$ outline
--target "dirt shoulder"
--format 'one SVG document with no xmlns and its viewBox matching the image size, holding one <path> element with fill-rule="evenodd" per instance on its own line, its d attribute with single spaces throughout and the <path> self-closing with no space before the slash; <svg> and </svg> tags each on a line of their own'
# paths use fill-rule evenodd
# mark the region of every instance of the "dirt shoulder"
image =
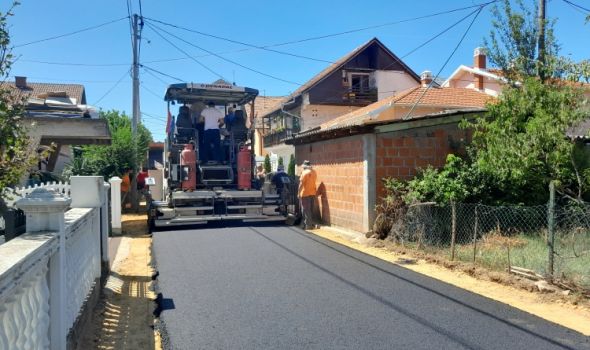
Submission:
<svg viewBox="0 0 590 350">
<path fill-rule="evenodd" d="M 500 302 L 504 303 L 547 320 L 579 332 L 590 337 L 590 309 L 587 302 L 579 303 L 571 298 L 561 298 L 557 296 L 550 296 L 525 290 L 521 287 L 517 287 L 479 278 L 473 277 L 474 273 L 455 269 L 451 269 L 429 262 L 424 259 L 414 257 L 394 251 L 393 247 L 389 247 L 381 241 L 375 242 L 364 238 L 352 240 L 350 235 L 336 229 L 325 227 L 311 232 L 319 236 L 386 261 L 399 265 L 411 270 Z M 491 278 L 500 280 L 510 277 L 497 274 Z"/>
<path fill-rule="evenodd" d="M 152 289 L 152 276 L 154 271 L 151 265 L 151 238 L 147 233 L 145 215 L 123 215 L 122 222 L 123 235 L 105 287 L 100 300 L 93 312 L 92 319 L 85 331 L 78 349 L 161 349 L 158 338 L 154 331 L 154 318 L 153 313 L 156 306 L 154 301 L 156 296 Z"/>
</svg>

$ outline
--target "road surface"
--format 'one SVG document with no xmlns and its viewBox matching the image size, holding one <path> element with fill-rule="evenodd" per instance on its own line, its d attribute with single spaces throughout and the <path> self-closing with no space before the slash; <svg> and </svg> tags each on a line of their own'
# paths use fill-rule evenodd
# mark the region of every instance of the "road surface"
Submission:
<svg viewBox="0 0 590 350">
<path fill-rule="evenodd" d="M 154 233 L 154 249 L 156 265 L 159 272 L 158 285 L 163 298 L 161 315 L 171 346 L 175 349 L 503 349 L 590 349 L 590 338 L 518 310 L 325 240 L 295 228 L 283 226 L 220 226 Z"/>
</svg>

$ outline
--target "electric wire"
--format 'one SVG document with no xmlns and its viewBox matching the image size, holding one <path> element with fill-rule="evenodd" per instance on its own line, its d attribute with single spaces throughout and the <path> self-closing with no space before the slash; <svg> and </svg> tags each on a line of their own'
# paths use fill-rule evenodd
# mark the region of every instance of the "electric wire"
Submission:
<svg viewBox="0 0 590 350">
<path fill-rule="evenodd" d="M 161 75 L 172 79 L 177 81 L 184 82 L 186 81 L 168 74 L 164 73 L 153 68 L 147 66 L 143 64 L 140 64 L 140 67 L 142 67 L 148 70 Z"/>
<path fill-rule="evenodd" d="M 369 29 L 409 22 L 447 14 L 490 4 L 498 0 L 485 3 L 443 11 L 422 16 L 377 25 L 330 34 L 273 44 L 259 46 L 253 45 L 255 48 L 266 49 L 274 47 L 321 39 Z M 27 62 L 53 65 L 90 66 L 119 66 L 128 65 L 128 63 L 96 64 L 56 62 L 51 62 L 44 60 L 21 60 Z M 145 61 L 143 63 L 157 63 L 178 61 L 190 59 L 186 57 L 179 57 L 175 58 L 159 59 Z M 229 50 L 216 53 L 220 55 L 251 50 L 246 48 L 235 50 Z M 131 10 L 128 0 L 128 19 L 129 17 L 131 40 L 132 40 Z M 219 37 L 211 34 L 212 37 L 217 37 L 221 39 L 245 45 L 250 45 L 252 44 L 243 43 L 232 39 Z M 150 20 L 162 23 L 168 25 L 173 25 L 153 18 L 145 17 L 146 20 Z M 192 57 L 196 58 L 201 58 L 211 56 L 210 54 L 205 54 Z M 317 60 L 316 59 L 300 55 L 296 55 L 302 58 Z M 402 58 L 413 53 L 408 51 Z M 333 63 L 328 60 L 319 60 L 324 62 Z M 185 30 L 194 31 L 187 28 L 181 28 Z M 211 35 L 204 33 L 200 33 L 204 35 Z"/>
<path fill-rule="evenodd" d="M 162 96 L 159 95 L 153 91 L 151 89 L 147 88 L 143 82 L 140 82 L 140 86 L 145 90 L 151 94 L 155 97 L 159 99 L 162 99 Z"/>
<path fill-rule="evenodd" d="M 567 0 L 563 0 L 563 1 L 571 6 L 584 11 L 588 14 L 590 14 L 590 9 L 588 8 L 582 7 L 582 6 L 572 2 L 573 1 Z"/>
<path fill-rule="evenodd" d="M 100 28 L 110 24 L 112 24 L 128 18 L 128 16 L 123 17 L 103 23 L 89 27 L 88 27 L 71 32 L 63 34 L 45 38 L 13 46 L 13 48 L 17 48 L 35 44 L 48 41 L 57 39 L 73 35 L 87 31 Z"/>
<path fill-rule="evenodd" d="M 472 27 L 475 21 L 485 6 L 481 6 L 473 18 L 471 22 L 465 31 L 457 44 L 440 69 L 436 75 L 429 84 L 416 101 L 403 119 L 407 119 L 410 118 L 411 114 L 430 88 L 434 85 L 435 81 L 439 76 L 458 49 Z"/>
<path fill-rule="evenodd" d="M 67 79 L 48 77 L 31 76 L 27 76 L 27 79 L 33 79 L 37 80 L 44 81 L 44 83 L 53 82 L 75 83 L 84 84 L 82 83 L 95 84 L 111 84 L 117 82 L 114 80 L 85 80 Z M 11 78 L 15 78 L 17 76 L 13 75 L 8 75 L 7 77 Z"/>
<path fill-rule="evenodd" d="M 189 45 L 199 49 L 208 53 L 220 59 L 238 66 L 245 69 L 264 76 L 280 81 L 291 84 L 300 86 L 302 84 L 285 79 L 269 74 L 263 72 L 259 70 L 246 66 L 235 61 L 231 60 L 213 52 L 203 48 L 186 40 L 175 35 L 149 22 L 146 24 L 160 36 L 164 38 L 158 31 L 161 31 Z M 191 56 L 185 53 L 189 57 L 190 57 L 194 60 Z"/>
<path fill-rule="evenodd" d="M 146 73 L 150 75 L 162 83 L 166 86 L 170 85 L 169 84 L 169 82 L 167 82 L 161 78 L 157 75 L 153 73 L 147 69 L 145 69 L 145 66 L 142 66 L 142 67 Z"/>
<path fill-rule="evenodd" d="M 130 42 L 132 49 L 134 44 L 133 31 L 132 13 L 131 4 L 131 0 L 127 0 L 126 3 L 127 7 L 128 19 L 129 28 L 130 38 Z"/>
<path fill-rule="evenodd" d="M 145 20 L 156 22 L 161 24 L 167 26 L 204 36 L 213 38 L 225 41 L 238 44 L 252 48 L 267 51 L 298 58 L 310 60 L 325 63 L 334 63 L 334 62 L 327 60 L 315 58 L 283 51 L 272 49 L 264 46 L 260 46 L 240 41 L 219 36 L 188 28 L 165 22 L 152 18 L 146 17 Z"/>
<path fill-rule="evenodd" d="M 20 61 L 24 62 L 44 64 L 51 65 L 72 66 L 93 67 L 105 67 L 124 66 L 128 66 L 132 63 L 111 63 L 97 64 L 88 63 L 66 62 L 55 62 L 40 60 L 34 60 L 20 59 Z"/>
<path fill-rule="evenodd" d="M 487 2 L 473 5 L 449 10 L 439 12 L 416 17 L 375 25 L 340 32 L 307 38 L 279 43 L 265 46 L 266 47 L 274 47 L 288 45 L 310 41 L 318 40 L 326 38 L 338 36 L 362 31 L 394 25 L 399 24 L 410 22 L 423 19 L 431 18 L 437 16 L 451 13 L 473 8 L 477 8 L 481 6 L 486 6 L 493 3 L 497 2 L 499 0 L 495 0 Z"/>
<path fill-rule="evenodd" d="M 100 102 L 115 89 L 126 76 L 131 72 L 131 68 L 129 68 L 114 85 L 101 96 L 97 101 L 92 104 L 95 106 L 97 106 L 99 102 Z"/>
<path fill-rule="evenodd" d="M 154 114 L 147 113 L 142 111 L 141 114 L 145 115 L 145 116 L 154 120 L 163 121 L 161 122 L 166 122 L 167 120 L 163 117 L 159 117 L 152 115 Z"/>
<path fill-rule="evenodd" d="M 484 8 L 496 2 L 497 1 L 490 1 L 490 2 L 479 4 L 477 9 L 471 12 L 466 16 L 463 17 L 448 27 L 447 27 L 437 34 L 430 38 L 407 53 L 400 57 L 400 59 L 403 59 L 415 52 L 419 49 L 423 47 L 450 30 L 451 29 L 457 26 L 464 21 L 475 14 L 476 12 L 480 12 Z M 382 91 L 381 93 L 396 93 L 401 91 L 396 90 Z M 317 102 L 322 103 L 329 102 L 330 98 L 326 98 L 324 99 Z M 388 65 L 383 69 L 387 69 L 398 62 L 392 62 L 392 63 Z M 349 89 L 352 89 L 359 86 L 360 82 L 355 85 L 351 85 Z M 433 79 L 433 84 L 438 84 L 437 79 L 439 78 L 437 74 L 437 78 Z M 329 89 L 322 89 L 323 92 Z M 400 74 L 404 74 L 401 71 Z M 337 92 L 341 92 L 340 90 Z"/>
<path fill-rule="evenodd" d="M 462 22 L 473 15 L 475 13 L 479 11 L 483 8 L 477 9 L 471 12 L 467 15 L 463 17 L 437 34 L 416 47 L 408 52 L 399 58 L 403 59 L 407 57 L 418 50 L 436 39 Z"/>
<path fill-rule="evenodd" d="M 176 45 L 167 38 L 160 33 L 159 31 L 154 29 L 154 25 L 148 22 L 147 24 L 149 28 L 153 31 L 161 38 L 176 49 L 182 53 L 188 58 L 192 60 L 208 71 L 215 75 L 224 80 L 226 80 L 223 76 L 210 68 L 206 65 L 201 62 Z"/>
<path fill-rule="evenodd" d="M 473 8 L 479 8 L 479 6 L 486 6 L 499 0 L 494 0 L 487 2 L 465 7 L 457 8 L 416 17 L 381 24 L 329 34 L 290 41 L 260 46 L 246 43 L 236 40 L 223 37 L 194 30 L 165 22 L 152 18 L 146 17 L 146 19 L 187 31 L 243 45 L 258 49 L 270 51 L 300 58 L 329 63 L 333 63 L 332 61 L 319 59 L 290 53 L 277 50 L 270 50 L 271 47 L 283 46 L 328 38 L 367 30 L 377 28 L 399 24 L 430 18 Z M 247 51 L 251 49 L 244 48 L 236 50 L 221 52 L 216 53 L 218 54 L 223 54 Z M 199 58 L 208 56 L 211 54 L 207 55 L 195 56 Z M 183 58 L 177 58 L 175 59 L 170 59 L 170 61 L 178 60 Z M 165 62 L 168 60 L 162 60 L 158 62 Z"/>
</svg>

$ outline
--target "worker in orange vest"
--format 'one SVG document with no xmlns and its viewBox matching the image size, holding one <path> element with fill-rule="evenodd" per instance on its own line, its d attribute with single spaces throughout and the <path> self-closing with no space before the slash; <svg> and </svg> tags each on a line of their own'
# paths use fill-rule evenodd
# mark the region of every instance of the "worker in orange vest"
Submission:
<svg viewBox="0 0 590 350">
<path fill-rule="evenodd" d="M 299 180 L 299 188 L 298 192 L 300 200 L 303 224 L 303 229 L 318 229 L 320 225 L 316 225 L 313 219 L 313 215 L 317 189 L 316 186 L 317 175 L 315 171 L 312 167 L 310 161 L 307 160 L 302 163 L 303 171 Z"/>
<path fill-rule="evenodd" d="M 131 188 L 130 174 L 131 170 L 130 168 L 125 168 L 124 173 L 122 177 L 121 188 L 121 202 L 122 208 L 126 208 L 131 207 L 131 203 L 128 200 L 128 195 Z"/>
</svg>

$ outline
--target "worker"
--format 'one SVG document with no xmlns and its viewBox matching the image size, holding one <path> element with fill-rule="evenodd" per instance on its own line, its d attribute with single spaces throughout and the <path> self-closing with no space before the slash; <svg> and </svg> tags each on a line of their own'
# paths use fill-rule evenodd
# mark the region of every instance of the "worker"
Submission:
<svg viewBox="0 0 590 350">
<path fill-rule="evenodd" d="M 204 150 L 204 123 L 202 122 L 200 117 L 202 112 L 206 107 L 204 103 L 199 101 L 192 104 L 190 108 L 191 110 L 191 118 L 192 122 L 195 126 L 198 138 L 198 150 Z M 203 158 L 202 154 L 200 154 L 200 160 L 204 159 Z M 204 153 L 203 151 L 199 153 Z"/>
<path fill-rule="evenodd" d="M 316 197 L 317 188 L 316 187 L 317 174 L 313 168 L 310 161 L 306 160 L 302 163 L 303 171 L 300 178 L 298 193 L 300 200 L 302 215 L 302 223 L 303 229 L 318 229 L 320 225 L 316 225 L 313 218 L 314 208 Z"/>
<path fill-rule="evenodd" d="M 289 176 L 284 170 L 284 165 L 278 165 L 277 172 L 275 172 L 275 173 L 271 179 L 271 183 L 275 186 L 277 194 L 281 196 L 283 192 L 283 189 L 291 183 L 290 177 Z"/>
<path fill-rule="evenodd" d="M 122 176 L 121 189 L 121 204 L 122 208 L 126 208 L 131 207 L 131 203 L 127 200 L 131 199 L 129 198 L 128 197 L 131 186 L 130 175 L 131 169 L 129 168 L 125 168 Z"/>
<path fill-rule="evenodd" d="M 262 165 L 258 165 L 257 168 L 256 177 L 258 181 L 259 187 L 259 189 L 262 189 L 265 181 L 266 173 Z"/>
<path fill-rule="evenodd" d="M 204 123 L 204 140 L 203 144 L 204 148 L 203 157 L 203 161 L 207 162 L 211 160 L 222 161 L 222 155 L 220 141 L 221 143 L 220 134 L 220 124 L 223 124 L 223 120 L 224 116 L 222 112 L 215 108 L 215 102 L 209 102 L 207 107 L 201 113 L 200 121 Z"/>
<path fill-rule="evenodd" d="M 235 110 L 233 107 L 229 107 L 228 112 L 224 119 L 225 125 L 227 130 L 231 132 L 231 128 L 236 118 L 235 114 Z"/>
</svg>

